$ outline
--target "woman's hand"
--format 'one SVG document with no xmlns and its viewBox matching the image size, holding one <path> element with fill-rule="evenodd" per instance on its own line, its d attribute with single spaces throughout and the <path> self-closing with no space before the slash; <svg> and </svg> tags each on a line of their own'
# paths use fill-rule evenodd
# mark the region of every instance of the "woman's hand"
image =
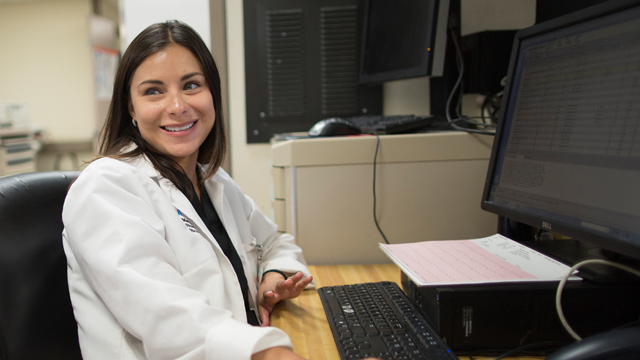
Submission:
<svg viewBox="0 0 640 360">
<path fill-rule="evenodd" d="M 285 280 L 283 276 L 276 272 L 269 272 L 264 275 L 259 288 L 258 303 L 258 310 L 262 326 L 270 326 L 270 314 L 279 301 L 297 297 L 313 279 L 312 276 L 303 279 L 303 273 L 299 272 Z"/>
</svg>

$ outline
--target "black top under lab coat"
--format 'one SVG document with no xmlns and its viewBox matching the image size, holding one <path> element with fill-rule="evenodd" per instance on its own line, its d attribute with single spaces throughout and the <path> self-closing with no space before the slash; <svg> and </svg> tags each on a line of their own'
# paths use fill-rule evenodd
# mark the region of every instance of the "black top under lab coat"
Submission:
<svg viewBox="0 0 640 360">
<path fill-rule="evenodd" d="M 193 188 L 193 196 L 191 200 L 192 205 L 213 235 L 226 256 L 230 261 L 235 271 L 242 290 L 248 323 L 252 325 L 259 325 L 258 319 L 255 312 L 250 309 L 249 302 L 249 296 L 248 285 L 241 260 L 228 234 L 217 213 L 205 188 L 202 186 L 201 197 L 202 201 L 196 196 L 195 188 Z"/>
</svg>

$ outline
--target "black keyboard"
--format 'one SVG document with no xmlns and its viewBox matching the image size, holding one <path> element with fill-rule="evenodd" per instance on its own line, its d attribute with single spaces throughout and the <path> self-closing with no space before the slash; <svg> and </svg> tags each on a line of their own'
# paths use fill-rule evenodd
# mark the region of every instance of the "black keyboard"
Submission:
<svg viewBox="0 0 640 360">
<path fill-rule="evenodd" d="M 362 116 L 357 116 L 346 119 L 361 129 L 363 133 L 393 134 L 406 133 L 410 133 L 424 128 L 429 126 L 436 121 L 440 120 L 440 118 L 436 116 L 392 115 L 394 116 L 375 115 L 364 115 Z"/>
<path fill-rule="evenodd" d="M 369 357 L 385 359 L 458 359 L 426 321 L 418 315 L 416 309 L 396 284 L 392 282 L 375 282 L 362 284 L 322 287 L 318 291 L 340 355 L 342 360 L 363 359 Z"/>
</svg>

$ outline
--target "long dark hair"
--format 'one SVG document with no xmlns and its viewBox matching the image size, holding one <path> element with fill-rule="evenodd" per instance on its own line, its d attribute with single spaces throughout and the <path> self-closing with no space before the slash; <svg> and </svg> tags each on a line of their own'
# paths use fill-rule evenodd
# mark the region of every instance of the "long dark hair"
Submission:
<svg viewBox="0 0 640 360">
<path fill-rule="evenodd" d="M 215 122 L 213 128 L 199 149 L 198 162 L 207 165 L 203 174 L 198 174 L 201 183 L 215 174 L 221 165 L 225 155 L 227 144 L 222 107 L 220 77 L 215 61 L 200 36 L 191 27 L 181 22 L 172 20 L 162 23 L 153 24 L 140 33 L 131 43 L 122 57 L 115 79 L 112 99 L 106 120 L 100 135 L 99 155 L 123 159 L 145 155 L 160 174 L 171 181 L 178 189 L 192 196 L 191 184 L 184 171 L 174 160 L 156 151 L 144 140 L 139 131 L 133 124 L 129 109 L 131 99 L 130 88 L 133 75 L 141 63 L 149 56 L 173 44 L 181 45 L 191 51 L 200 63 L 208 86 L 212 95 L 215 112 Z"/>
</svg>

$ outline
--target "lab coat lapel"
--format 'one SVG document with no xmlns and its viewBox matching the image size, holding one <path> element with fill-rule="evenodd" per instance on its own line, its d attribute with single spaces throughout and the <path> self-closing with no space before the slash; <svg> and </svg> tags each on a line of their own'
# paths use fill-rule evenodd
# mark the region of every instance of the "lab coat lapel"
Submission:
<svg viewBox="0 0 640 360">
<path fill-rule="evenodd" d="M 215 209 L 229 236 L 240 255 L 244 255 L 240 253 L 242 246 L 241 237 L 237 230 L 237 226 L 234 217 L 227 212 L 230 211 L 231 207 L 224 195 L 224 184 L 213 180 L 205 182 L 205 187 L 206 187 Z"/>
<path fill-rule="evenodd" d="M 251 268 L 247 262 L 247 255 L 236 223 L 235 218 L 231 212 L 231 205 L 228 200 L 224 195 L 224 184 L 213 179 L 208 180 L 205 185 L 215 209 L 233 244 L 243 264 L 243 268 L 248 284 L 250 295 L 249 299 L 251 308 L 255 310 L 257 308 L 255 304 L 257 297 L 258 283 L 256 277 L 247 270 Z M 259 320 L 259 313 L 255 312 Z"/>
<path fill-rule="evenodd" d="M 226 269 L 223 273 L 235 275 L 225 275 L 225 281 L 236 282 L 238 281 L 231 263 L 225 255 L 222 249 L 209 230 L 204 222 L 193 207 L 189 199 L 167 179 L 162 177 L 149 161 L 144 157 L 131 158 L 126 161 L 133 165 L 155 181 L 174 207 L 176 208 L 176 216 L 182 216 L 193 228 L 197 233 L 200 236 L 210 243 L 217 255 L 221 267 Z M 223 213 L 217 205 L 223 204 L 223 186 L 220 184 L 219 188 L 207 188 L 211 193 L 216 195 L 211 199 L 218 199 L 214 205 L 219 214 Z M 233 232 L 229 234 L 235 245 L 238 237 L 234 221 Z M 237 282 L 237 287 L 238 293 L 236 298 L 242 300 L 242 294 L 240 290 L 240 284 Z M 246 316 L 243 311 L 236 311 L 240 316 L 244 316 L 244 321 L 246 321 Z M 252 298 L 255 298 L 255 291 L 250 287 Z M 221 221 L 226 225 L 224 218 L 221 216 Z"/>
<path fill-rule="evenodd" d="M 218 254 L 218 259 L 222 266 L 227 268 L 227 274 L 236 274 L 229 259 L 227 258 L 219 244 L 204 222 L 193 207 L 191 203 L 183 193 L 174 186 L 169 180 L 161 179 L 159 183 L 161 188 L 169 198 L 171 202 L 181 214 L 178 214 L 183 217 L 194 227 L 198 234 L 207 240 Z M 212 200 L 218 198 L 217 203 L 223 203 L 223 191 L 216 191 Z M 253 305 L 256 292 L 249 285 L 251 296 L 250 303 Z M 233 236 L 238 234 L 233 225 L 233 231 L 228 233 L 234 243 L 236 243 Z M 238 281 L 236 276 L 225 277 L 225 281 L 236 282 Z M 239 281 L 236 289 L 239 291 L 238 300 L 243 298 L 241 291 Z M 221 215 L 221 219 L 226 228 L 226 224 Z M 222 213 L 217 207 L 218 214 Z M 222 189 L 222 184 L 219 185 Z M 244 321 L 247 321 L 245 316 Z"/>
<path fill-rule="evenodd" d="M 186 217 L 192 226 L 196 227 L 199 233 L 213 244 L 213 245 L 221 250 L 217 242 L 209 231 L 206 225 L 194 209 L 189 199 L 168 180 L 162 178 L 161 183 L 161 187 L 176 209 L 181 212 L 182 216 Z"/>
<path fill-rule="evenodd" d="M 155 180 L 155 181 L 166 195 L 175 208 L 181 213 L 198 232 L 202 236 L 206 239 L 222 254 L 224 254 L 218 243 L 208 229 L 206 225 L 194 209 L 189 199 L 167 179 L 162 177 L 149 161 L 144 157 L 139 157 L 129 160 L 133 165 Z"/>
</svg>

